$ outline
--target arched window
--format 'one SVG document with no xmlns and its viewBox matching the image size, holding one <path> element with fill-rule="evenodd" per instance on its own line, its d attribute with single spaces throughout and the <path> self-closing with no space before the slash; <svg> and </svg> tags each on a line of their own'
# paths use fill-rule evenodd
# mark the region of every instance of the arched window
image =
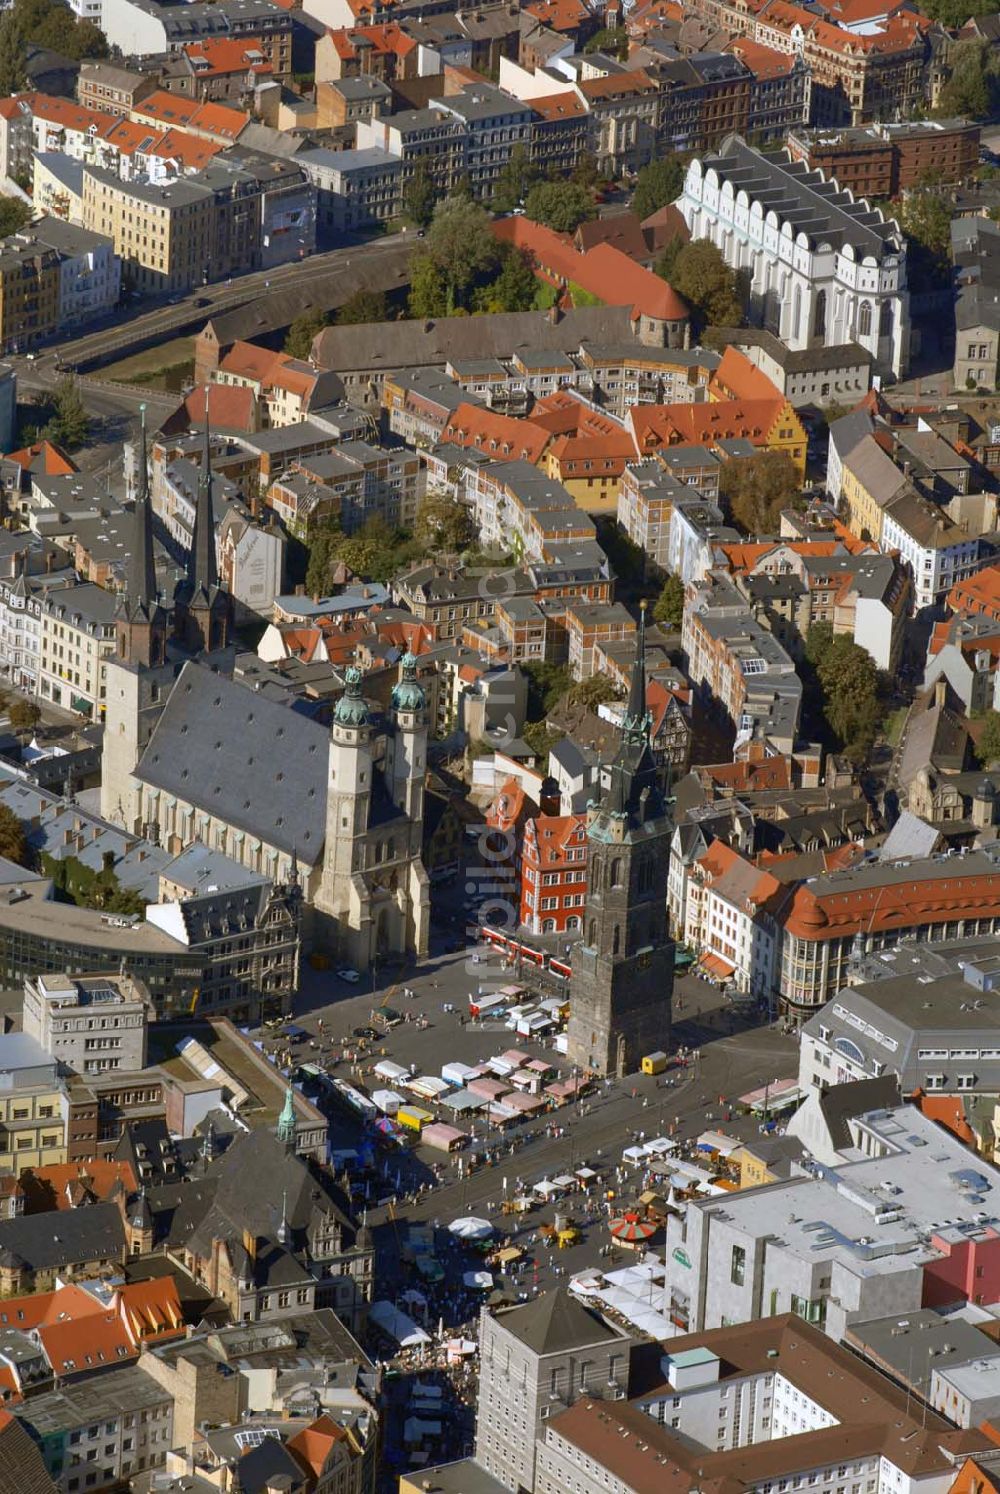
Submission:
<svg viewBox="0 0 1000 1494">
<path fill-rule="evenodd" d="M 549 934 L 555 932 L 555 923 L 554 919 L 549 918 L 543 921 L 542 930 L 543 934 Z"/>
<path fill-rule="evenodd" d="M 589 930 L 587 942 L 589 947 L 593 947 L 596 942 L 596 920 L 590 919 Z"/>
<path fill-rule="evenodd" d="M 869 336 L 872 330 L 872 307 L 871 302 L 866 299 L 861 302 L 858 313 L 858 322 L 857 327 L 858 335 L 862 337 Z"/>
<path fill-rule="evenodd" d="M 613 929 L 612 952 L 615 955 L 620 953 L 621 938 L 620 933 L 620 927 L 616 924 Z"/>
<path fill-rule="evenodd" d="M 801 333 L 802 298 L 801 286 L 797 283 L 793 291 L 791 336 L 797 339 Z"/>
<path fill-rule="evenodd" d="M 622 880 L 622 861 L 620 857 L 616 857 L 611 864 L 611 885 L 615 887 L 621 886 Z"/>
<path fill-rule="evenodd" d="M 579 930 L 581 926 L 581 919 L 576 915 L 572 915 L 566 919 L 566 932 Z"/>
<path fill-rule="evenodd" d="M 892 338 L 894 330 L 894 319 L 892 302 L 886 301 L 881 304 L 879 326 L 879 338 Z"/>
<path fill-rule="evenodd" d="M 822 290 L 817 295 L 815 303 L 813 325 L 813 336 L 818 337 L 825 337 L 826 332 L 827 298 L 826 292 Z"/>
</svg>

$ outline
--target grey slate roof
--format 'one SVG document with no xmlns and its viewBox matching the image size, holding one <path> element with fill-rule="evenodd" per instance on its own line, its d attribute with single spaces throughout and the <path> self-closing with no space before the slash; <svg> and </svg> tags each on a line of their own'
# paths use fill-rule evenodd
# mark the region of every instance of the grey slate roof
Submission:
<svg viewBox="0 0 1000 1494">
<path fill-rule="evenodd" d="M 566 1288 L 558 1287 L 533 1301 L 499 1314 L 497 1322 L 536 1354 L 543 1355 L 559 1353 L 620 1338 L 618 1331 L 591 1310 L 571 1296 Z"/>
<path fill-rule="evenodd" d="M 54 1269 L 84 1262 L 123 1259 L 124 1233 L 120 1211 L 115 1203 L 99 1203 L 71 1210 L 61 1211 L 57 1217 L 50 1214 L 26 1215 L 0 1222 L 0 1259 L 12 1255 L 21 1259 L 31 1270 Z"/>
<path fill-rule="evenodd" d="M 326 729 L 305 716 L 195 662 L 186 663 L 137 768 L 137 777 L 150 787 L 188 802 L 265 843 L 291 854 L 294 850 L 306 865 L 316 865 L 324 843 L 328 736 Z"/>
<path fill-rule="evenodd" d="M 487 317 L 458 317 L 325 328 L 313 342 L 313 356 L 319 366 L 341 372 L 357 369 L 419 368 L 469 358 L 508 357 L 523 348 L 577 351 L 584 342 L 629 341 L 632 333 L 630 310 L 626 307 L 589 306 L 571 309 L 554 323 L 542 312 L 501 313 Z"/>
<path fill-rule="evenodd" d="M 761 201 L 766 211 L 773 207 L 781 223 L 789 222 L 796 233 L 804 233 L 813 245 L 824 240 L 837 249 L 848 244 L 881 262 L 885 251 L 895 252 L 899 238 L 897 226 L 838 188 L 835 180 L 825 180 L 822 172 L 810 169 L 804 162 L 792 161 L 786 152 L 759 152 L 737 135 L 731 135 L 723 142 L 719 154 L 703 159 L 703 171 L 715 170 L 720 181 L 731 181 L 736 191 L 745 190 L 751 200 Z"/>
</svg>

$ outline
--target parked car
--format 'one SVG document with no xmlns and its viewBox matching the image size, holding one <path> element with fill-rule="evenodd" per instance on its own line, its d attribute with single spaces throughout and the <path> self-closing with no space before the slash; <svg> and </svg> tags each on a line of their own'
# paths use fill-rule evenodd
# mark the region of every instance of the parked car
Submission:
<svg viewBox="0 0 1000 1494">
<path fill-rule="evenodd" d="M 336 972 L 338 978 L 352 984 L 357 983 L 360 979 L 360 974 L 357 970 L 350 968 L 342 968 Z"/>
</svg>

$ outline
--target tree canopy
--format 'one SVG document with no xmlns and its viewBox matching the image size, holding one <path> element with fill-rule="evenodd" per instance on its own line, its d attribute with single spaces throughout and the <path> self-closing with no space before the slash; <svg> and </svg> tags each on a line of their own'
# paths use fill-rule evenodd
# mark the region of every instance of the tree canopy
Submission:
<svg viewBox="0 0 1000 1494">
<path fill-rule="evenodd" d="M 305 584 L 310 595 L 316 597 L 327 595 L 331 589 L 334 568 L 342 563 L 354 574 L 366 580 L 386 582 L 405 564 L 415 558 L 419 550 L 408 533 L 391 527 L 377 514 L 351 534 L 344 533 L 334 521 L 319 527 L 310 544 Z"/>
<path fill-rule="evenodd" d="M 0 17 L 0 93 L 8 95 L 17 91 L 27 83 L 26 63 L 29 46 L 45 47 L 76 60 L 108 57 L 108 45 L 100 29 L 92 21 L 79 21 L 69 6 L 61 0 L 16 0 Z"/>
<path fill-rule="evenodd" d="M 1000 66 L 986 40 L 970 39 L 956 44 L 950 54 L 951 73 L 940 92 L 937 109 L 940 117 L 964 116 L 972 119 L 985 120 L 993 116 L 1000 101 Z M 960 26 L 972 11 L 963 7 L 962 19 L 953 23 Z M 960 6 L 960 0 L 940 0 L 942 4 Z"/>
<path fill-rule="evenodd" d="M 575 705 L 580 705 L 594 711 L 600 705 L 618 698 L 618 692 L 610 679 L 602 675 L 594 675 L 572 685 L 566 695 L 567 701 Z"/>
<path fill-rule="evenodd" d="M 943 192 L 932 188 L 909 191 L 899 206 L 898 215 L 900 226 L 908 240 L 908 279 L 912 289 L 927 290 L 943 287 L 950 283 L 950 229 L 952 214 L 951 205 Z"/>
<path fill-rule="evenodd" d="M 792 459 L 784 452 L 764 450 L 748 459 L 731 461 L 723 466 L 720 482 L 720 491 L 728 506 L 734 522 L 751 536 L 771 532 L 777 527 L 780 513 L 800 491 L 799 474 Z"/>
<path fill-rule="evenodd" d="M 632 200 L 632 209 L 642 221 L 677 198 L 682 191 L 686 167 L 683 159 L 675 154 L 652 161 L 639 171 Z"/>
<path fill-rule="evenodd" d="M 980 763 L 985 766 L 989 765 L 1000 760 L 1000 712 L 992 709 L 986 712 L 982 729 L 976 744 L 976 754 Z"/>
<path fill-rule="evenodd" d="M 337 325 L 351 325 L 381 322 L 387 320 L 389 315 L 389 306 L 385 292 L 360 289 L 352 294 L 343 304 L 337 312 Z"/>
<path fill-rule="evenodd" d="M 329 317 L 319 309 L 302 313 L 293 320 L 286 335 L 282 350 L 289 356 L 304 360 L 310 357 L 313 340 L 319 332 L 329 325 Z"/>
<path fill-rule="evenodd" d="M 597 210 L 591 193 L 581 186 L 571 181 L 541 181 L 531 187 L 525 200 L 525 213 L 527 217 L 558 232 L 572 233 L 583 222 L 595 217 Z"/>
<path fill-rule="evenodd" d="M 461 309 L 469 309 L 473 289 L 496 273 L 500 262 L 499 246 L 490 229 L 490 219 L 485 210 L 470 200 L 453 197 L 437 205 L 423 243 L 411 260 L 410 314 L 416 317 L 450 315 Z"/>
<path fill-rule="evenodd" d="M 416 227 L 425 229 L 431 221 L 438 195 L 437 189 L 425 163 L 421 160 L 415 167 L 412 175 L 402 188 L 402 208 L 403 216 Z"/>
<path fill-rule="evenodd" d="M 686 244 L 676 253 L 670 278 L 671 285 L 689 303 L 701 324 L 712 326 L 730 326 L 742 324 L 743 315 L 735 274 L 726 263 L 719 249 L 708 239 L 698 239 Z"/>
<path fill-rule="evenodd" d="M 828 727 L 843 753 L 855 763 L 863 762 L 871 751 L 882 716 L 879 675 L 874 661 L 869 653 L 846 635 L 834 636 L 830 624 L 818 624 L 808 632 L 806 643 L 806 658 L 813 665 L 822 694 L 822 709 Z"/>
<path fill-rule="evenodd" d="M 531 162 L 527 149 L 519 142 L 513 148 L 497 179 L 492 204 L 494 211 L 501 213 L 510 212 L 522 202 L 532 184 L 538 177 L 538 170 Z"/>
<path fill-rule="evenodd" d="M 598 52 L 622 61 L 627 61 L 629 53 L 629 36 L 626 27 L 602 28 L 591 37 L 584 46 L 584 52 L 589 54 Z"/>
<path fill-rule="evenodd" d="M 414 540 L 429 554 L 459 552 L 467 548 L 472 542 L 473 532 L 468 511 L 463 504 L 444 494 L 428 492 L 422 500 L 417 512 L 414 527 Z"/>
<path fill-rule="evenodd" d="M 30 222 L 32 215 L 32 206 L 15 196 L 0 195 L 0 237 L 4 237 L 17 232 Z"/>
<path fill-rule="evenodd" d="M 6 804 L 0 804 L 0 856 L 21 866 L 26 866 L 31 862 L 24 823 Z"/>
<path fill-rule="evenodd" d="M 675 630 L 680 628 L 683 618 L 684 594 L 684 585 L 679 575 L 673 573 L 667 577 L 660 594 L 653 607 L 653 617 L 656 622 L 669 629 Z"/>
<path fill-rule="evenodd" d="M 76 382 L 72 376 L 66 376 L 56 386 L 54 392 L 54 412 L 43 431 L 43 437 L 71 451 L 87 443 L 90 427 L 90 419 L 85 408 Z"/>
</svg>

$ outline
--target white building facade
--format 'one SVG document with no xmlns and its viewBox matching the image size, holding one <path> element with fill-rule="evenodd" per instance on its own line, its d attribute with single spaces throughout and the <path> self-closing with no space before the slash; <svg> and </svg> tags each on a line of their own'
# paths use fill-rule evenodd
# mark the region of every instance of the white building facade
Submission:
<svg viewBox="0 0 1000 1494">
<path fill-rule="evenodd" d="M 857 343 L 872 355 L 877 371 L 897 377 L 905 375 L 908 361 L 909 304 L 905 241 L 896 223 L 809 167 L 780 153 L 763 153 L 749 147 L 739 136 L 729 136 L 718 155 L 691 160 L 678 204 L 694 240 L 707 238 L 719 248 L 728 265 L 748 278 L 750 318 L 776 335 L 793 351 Z"/>
</svg>

